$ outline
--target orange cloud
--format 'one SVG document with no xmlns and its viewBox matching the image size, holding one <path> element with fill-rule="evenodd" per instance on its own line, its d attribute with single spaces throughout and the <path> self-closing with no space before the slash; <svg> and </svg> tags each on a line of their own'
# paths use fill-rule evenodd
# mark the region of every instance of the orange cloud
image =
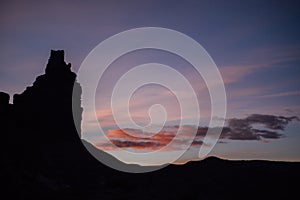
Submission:
<svg viewBox="0 0 300 200">
<path fill-rule="evenodd" d="M 169 145 L 167 148 L 165 148 L 166 151 L 173 150 L 178 150 L 182 149 L 185 145 L 200 146 L 203 144 L 202 140 L 206 133 L 208 128 L 199 128 L 187 125 L 181 127 L 180 131 L 178 126 L 165 126 L 162 131 L 154 134 L 152 133 L 146 133 L 141 130 L 135 129 L 125 129 L 123 130 L 119 129 L 109 130 L 106 136 L 111 142 L 111 144 L 106 144 L 100 143 L 96 144 L 98 148 L 108 150 L 113 150 L 113 146 L 115 145 L 115 151 L 117 147 L 122 148 L 130 148 L 134 150 L 158 150 Z M 176 134 L 180 134 L 180 138 L 175 138 Z M 195 132 L 195 135 L 191 134 Z M 172 144 L 170 145 L 170 141 Z"/>
</svg>

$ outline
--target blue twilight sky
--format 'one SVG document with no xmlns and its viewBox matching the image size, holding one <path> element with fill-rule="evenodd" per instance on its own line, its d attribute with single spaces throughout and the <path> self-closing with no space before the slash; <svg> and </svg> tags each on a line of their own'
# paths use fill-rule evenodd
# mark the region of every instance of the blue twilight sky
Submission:
<svg viewBox="0 0 300 200">
<path fill-rule="evenodd" d="M 79 0 L 67 1 L 4 1 L 0 2 L 0 90 L 10 94 L 21 93 L 28 86 L 32 84 L 37 76 L 44 73 L 44 69 L 51 49 L 64 49 L 66 54 L 66 61 L 72 63 L 73 71 L 77 71 L 84 59 L 91 50 L 102 41 L 111 36 L 125 30 L 141 27 L 163 27 L 179 31 L 191 37 L 202 45 L 214 60 L 219 68 L 225 83 L 228 105 L 227 119 L 237 118 L 245 119 L 252 114 L 256 114 L 272 116 L 300 116 L 300 29 L 299 25 L 300 17 L 299 6 L 296 1 L 237 1 L 129 1 L 83 1 Z M 137 52 L 133 52 L 115 61 L 104 78 L 105 83 L 99 83 L 97 94 L 97 114 L 101 124 L 111 137 L 122 141 L 126 139 L 114 124 L 109 106 L 109 95 L 115 81 L 127 70 L 136 65 L 151 62 L 166 63 L 187 76 L 199 97 L 199 104 L 205 116 L 209 118 L 209 95 L 201 78 L 195 74 L 187 62 L 171 54 L 164 52 L 152 50 Z M 295 120 L 291 120 L 284 126 L 284 130 L 273 129 L 269 130 L 266 121 L 260 122 L 254 120 L 253 127 L 262 125 L 270 131 L 274 131 L 281 135 L 277 137 L 259 137 L 253 139 L 225 137 L 216 145 L 211 154 L 225 158 L 236 159 L 300 160 L 300 124 Z M 133 119 L 142 124 L 148 121 L 147 110 L 151 104 L 159 102 L 170 112 L 168 126 L 176 126 L 178 122 L 178 104 L 164 95 L 166 90 L 157 86 L 146 86 L 143 90 L 137 91 L 132 101 Z M 97 136 L 97 131 L 85 130 L 88 132 L 85 137 L 106 150 L 114 150 L 109 147 L 103 147 Z M 132 146 L 122 143 L 120 147 L 146 150 L 150 148 L 138 145 L 136 140 Z M 165 135 L 159 135 L 156 142 L 161 142 Z M 157 162 L 163 162 L 163 154 Z M 185 159 L 194 159 L 192 154 Z"/>
</svg>

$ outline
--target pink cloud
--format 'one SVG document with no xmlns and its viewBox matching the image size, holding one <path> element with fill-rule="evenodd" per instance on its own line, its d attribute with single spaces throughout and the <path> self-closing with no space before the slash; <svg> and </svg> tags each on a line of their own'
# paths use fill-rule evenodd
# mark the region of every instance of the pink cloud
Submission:
<svg viewBox="0 0 300 200">
<path fill-rule="evenodd" d="M 105 143 L 100 143 L 96 144 L 98 148 L 108 150 L 112 150 L 113 145 L 120 148 L 130 148 L 136 150 L 158 150 L 162 148 L 167 146 L 171 141 L 174 143 L 164 150 L 168 151 L 173 150 L 178 150 L 182 149 L 184 145 L 192 144 L 190 145 L 199 147 L 203 144 L 202 140 L 204 135 L 206 134 L 207 128 L 195 130 L 197 129 L 197 127 L 187 126 L 183 126 L 181 130 L 179 130 L 179 126 L 166 126 L 163 130 L 155 134 L 151 133 L 145 133 L 141 130 L 133 129 L 127 129 L 123 130 L 119 129 L 109 130 L 106 136 L 109 138 L 112 144 L 109 145 Z M 180 138 L 175 138 L 178 130 L 180 132 Z M 196 135 L 194 138 L 192 132 L 197 131 Z"/>
</svg>

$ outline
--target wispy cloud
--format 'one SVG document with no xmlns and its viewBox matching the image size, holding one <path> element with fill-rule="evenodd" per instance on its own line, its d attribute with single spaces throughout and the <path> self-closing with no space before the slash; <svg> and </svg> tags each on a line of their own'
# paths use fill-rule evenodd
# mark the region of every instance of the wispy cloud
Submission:
<svg viewBox="0 0 300 200">
<path fill-rule="evenodd" d="M 220 71 L 223 78 L 225 84 L 233 83 L 238 81 L 247 75 L 255 71 L 258 67 L 254 65 L 255 66 L 248 65 L 250 66 L 244 65 L 246 66 L 227 66 L 220 68 Z"/>
<path fill-rule="evenodd" d="M 239 61 L 237 64 L 227 65 L 220 68 L 221 73 L 225 84 L 228 84 L 240 81 L 246 76 L 259 70 L 266 68 L 274 67 L 279 64 L 296 61 L 300 61 L 300 50 L 299 46 L 293 46 L 291 45 L 285 46 L 277 46 L 259 47 L 249 50 L 246 54 L 238 59 Z"/>
<path fill-rule="evenodd" d="M 300 95 L 300 91 L 290 91 L 286 92 L 276 93 L 272 94 L 260 96 L 263 98 L 269 98 L 278 97 L 282 97 L 294 95 Z"/>
<path fill-rule="evenodd" d="M 258 65 L 258 64 L 262 67 L 271 67 L 275 65 L 275 64 L 294 61 L 300 60 L 300 49 L 298 45 L 281 45 L 279 46 L 275 46 L 259 47 L 251 50 L 249 53 L 246 58 L 247 62 L 251 62 L 253 64 Z"/>
</svg>

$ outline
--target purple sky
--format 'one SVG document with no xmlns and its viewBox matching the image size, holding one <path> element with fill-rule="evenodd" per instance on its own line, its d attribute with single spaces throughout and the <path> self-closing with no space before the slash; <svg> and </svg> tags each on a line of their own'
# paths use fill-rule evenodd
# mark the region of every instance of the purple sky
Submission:
<svg viewBox="0 0 300 200">
<path fill-rule="evenodd" d="M 66 61 L 72 63 L 73 71 L 77 71 L 85 57 L 98 43 L 115 34 L 133 28 L 153 26 L 177 30 L 191 37 L 202 45 L 214 60 L 218 67 L 224 79 L 227 95 L 228 106 L 227 119 L 235 118 L 244 119 L 252 114 L 294 116 L 300 116 L 300 30 L 299 26 L 300 14 L 296 1 L 251 1 L 240 3 L 236 1 L 185 1 L 181 3 L 173 1 L 75 1 L 0 1 L 0 50 L 0 90 L 10 94 L 21 93 L 28 86 L 32 84 L 37 76 L 44 73 L 44 69 L 51 49 L 64 49 L 66 53 Z M 97 96 L 99 119 L 108 132 L 119 132 L 110 119 L 109 101 L 107 99 L 111 86 L 123 72 L 135 65 L 154 61 L 160 63 L 168 64 L 188 77 L 199 96 L 200 106 L 204 114 L 209 114 L 209 100 L 207 90 L 203 89 L 203 82 L 199 76 L 195 75 L 186 62 L 168 53 L 150 50 L 139 52 L 133 52 L 117 60 L 106 74 L 106 85 L 99 84 Z M 278 138 L 262 137 L 252 140 L 223 138 L 223 142 L 217 144 L 211 154 L 226 158 L 237 159 L 300 160 L 300 147 L 299 122 L 293 120 L 285 126 L 285 130 L 274 130 L 283 136 Z M 166 109 L 171 113 L 168 126 L 175 126 L 178 113 L 175 102 L 162 95 L 158 95 L 154 98 L 144 98 L 150 94 L 163 94 L 165 89 L 154 86 L 149 86 L 137 93 L 132 100 L 134 118 L 141 124 L 147 117 L 147 108 L 158 100 L 163 104 L 167 104 Z M 85 137 L 97 143 L 98 139 L 95 132 Z M 255 123 L 252 128 L 261 125 L 266 126 L 265 120 L 263 123 Z M 163 162 L 163 155 L 157 162 Z M 193 159 L 191 154 L 187 159 Z"/>
</svg>

